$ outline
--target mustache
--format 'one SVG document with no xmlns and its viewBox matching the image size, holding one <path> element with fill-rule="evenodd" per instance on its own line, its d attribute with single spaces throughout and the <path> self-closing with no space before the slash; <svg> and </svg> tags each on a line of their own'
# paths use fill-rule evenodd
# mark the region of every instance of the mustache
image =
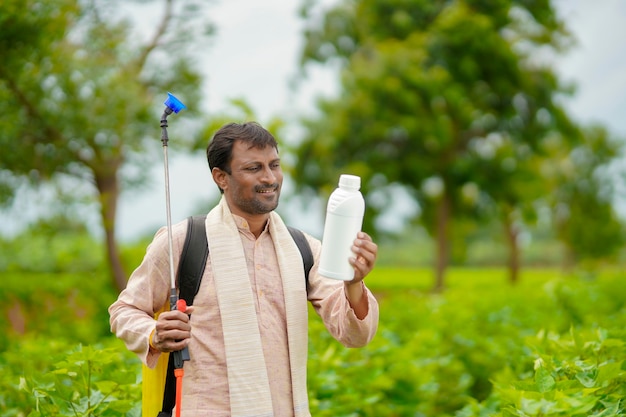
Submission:
<svg viewBox="0 0 626 417">
<path fill-rule="evenodd" d="M 277 183 L 273 183 L 275 184 L 260 186 L 255 186 L 255 192 L 272 191 L 274 191 L 279 189 L 279 184 Z"/>
</svg>

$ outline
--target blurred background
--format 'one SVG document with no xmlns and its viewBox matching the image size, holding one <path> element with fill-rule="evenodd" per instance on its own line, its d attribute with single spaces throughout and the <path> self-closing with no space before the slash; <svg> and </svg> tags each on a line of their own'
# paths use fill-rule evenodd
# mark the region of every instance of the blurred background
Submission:
<svg viewBox="0 0 626 417">
<path fill-rule="evenodd" d="M 4 0 L 0 6 L 0 201 L 0 273 L 5 284 L 0 293 L 4 306 L 0 326 L 21 342 L 13 348 L 8 337 L 1 345 L 7 394 L 0 397 L 2 415 L 29 415 L 36 397 L 55 405 L 55 395 L 18 365 L 22 348 L 39 357 L 39 337 L 48 336 L 43 349 L 64 353 L 77 345 L 97 346 L 93 352 L 75 349 L 76 364 L 102 354 L 111 343 L 111 370 L 123 360 L 136 367 L 136 359 L 123 354 L 108 333 L 106 310 L 140 260 L 154 232 L 165 223 L 165 198 L 159 122 L 167 92 L 175 94 L 188 108 L 168 119 L 173 221 L 209 211 L 220 196 L 206 164 L 205 149 L 214 132 L 226 122 L 256 120 L 277 136 L 286 177 L 279 210 L 287 222 L 321 239 L 326 201 L 343 172 L 361 176 L 366 205 L 364 228 L 380 245 L 380 254 L 371 285 L 387 303 L 409 309 L 414 303 L 394 298 L 398 293 L 424 301 L 414 317 L 437 313 L 430 338 L 418 341 L 421 346 L 443 340 L 450 320 L 459 319 L 439 303 L 466 304 L 450 345 L 432 345 L 460 360 L 454 393 L 439 390 L 447 377 L 429 368 L 432 381 L 403 380 L 389 364 L 381 364 L 377 392 L 390 392 L 383 403 L 407 406 L 339 412 L 337 404 L 351 404 L 366 393 L 353 392 L 354 398 L 325 402 L 342 389 L 324 369 L 313 380 L 315 415 L 494 415 L 507 404 L 522 415 L 621 415 L 624 379 L 622 353 L 603 358 L 613 372 L 599 382 L 599 367 L 568 374 L 555 364 L 537 366 L 538 353 L 523 338 L 548 330 L 590 344 L 611 340 L 623 348 L 623 321 L 624 303 L 622 267 L 626 258 L 625 139 L 626 115 L 626 3 L 619 0 L 499 0 L 411 0 L 193 1 Z M 537 391 L 525 399 L 549 401 L 560 380 L 605 387 L 605 394 L 572 399 L 568 406 L 521 409 L 522 400 L 498 390 L 497 378 L 513 382 L 534 378 Z M 521 369 L 495 361 L 493 373 L 478 369 L 487 361 L 454 349 L 478 343 L 482 330 L 463 336 L 480 314 L 484 324 L 495 318 L 508 326 L 493 329 L 494 342 L 480 349 L 506 361 L 501 346 L 518 343 Z M 380 345 L 367 353 L 374 362 L 380 351 L 419 335 L 398 330 L 404 319 L 390 307 Z M 325 340 L 311 349 L 319 362 L 334 370 L 356 359 L 342 350 L 342 363 L 323 363 L 328 349 L 342 349 Z M 135 385 L 129 381 L 125 407 L 128 416 L 137 413 Z M 459 397 L 445 408 L 434 397 Z M 412 351 L 401 353 L 411 359 L 432 353 Z M 404 399 L 402 383 L 418 390 Z M 571 412 L 576 400 L 590 407 Z M 32 370 L 53 367 L 46 362 L 34 364 Z M 568 359 L 580 365 L 580 352 Z"/>
<path fill-rule="evenodd" d="M 258 120 L 279 138 L 287 177 L 280 210 L 290 223 L 320 238 L 326 199 L 341 173 L 361 175 L 368 208 L 365 229 L 394 248 L 384 260 L 414 265 L 433 265 L 440 286 L 446 265 L 481 264 L 509 265 L 512 280 L 521 264 L 560 264 L 564 266 L 621 261 L 625 218 L 623 149 L 626 130 L 622 42 L 626 12 L 623 2 L 545 1 L 531 7 L 523 3 L 480 3 L 362 2 L 346 4 L 328 0 L 297 3 L 265 2 L 262 9 L 242 1 L 173 3 L 153 1 L 92 3 L 64 2 L 48 6 L 35 2 L 6 7 L 3 23 L 3 153 L 0 179 L 3 215 L 2 236 L 11 239 L 39 222 L 62 218 L 85 226 L 90 235 L 102 241 L 118 287 L 128 273 L 120 265 L 118 244 L 135 242 L 152 235 L 165 221 L 163 166 L 158 118 L 168 89 L 190 108 L 170 121 L 170 153 L 173 220 L 207 211 L 219 196 L 208 172 L 204 150 L 213 132 L 226 121 Z M 27 18 L 19 14 L 31 7 L 37 12 Z"/>
</svg>

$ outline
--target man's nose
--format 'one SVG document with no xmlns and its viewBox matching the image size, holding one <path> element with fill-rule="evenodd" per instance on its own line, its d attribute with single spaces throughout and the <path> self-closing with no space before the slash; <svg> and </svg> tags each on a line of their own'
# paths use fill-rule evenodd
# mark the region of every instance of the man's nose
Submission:
<svg viewBox="0 0 626 417">
<path fill-rule="evenodd" d="M 274 171 L 268 166 L 265 166 L 262 172 L 262 178 L 261 176 L 262 181 L 270 183 L 274 183 L 276 180 L 276 175 Z"/>
</svg>

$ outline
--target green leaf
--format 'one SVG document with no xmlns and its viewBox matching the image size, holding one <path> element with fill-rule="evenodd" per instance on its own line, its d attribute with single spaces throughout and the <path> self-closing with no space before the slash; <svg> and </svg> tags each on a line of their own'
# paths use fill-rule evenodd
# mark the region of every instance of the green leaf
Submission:
<svg viewBox="0 0 626 417">
<path fill-rule="evenodd" d="M 550 373 L 544 366 L 539 366 L 535 373 L 535 383 L 537 388 L 539 392 L 544 393 L 548 392 L 554 389 L 556 385 L 555 380 Z"/>
<path fill-rule="evenodd" d="M 620 416 L 623 414 L 618 414 L 620 410 L 620 400 L 613 402 L 605 401 L 601 401 L 602 405 L 604 406 L 604 410 L 594 414 L 588 416 L 590 417 L 615 417 Z"/>
<path fill-rule="evenodd" d="M 521 411 L 528 414 L 520 414 L 523 415 L 549 415 L 556 407 L 556 403 L 552 401 L 549 401 L 543 398 L 538 399 L 528 398 L 522 398 L 520 406 Z"/>
<path fill-rule="evenodd" d="M 614 380 L 618 384 L 623 383 L 624 379 L 626 379 L 626 373 L 622 369 L 622 364 L 624 361 L 614 362 L 604 364 L 599 366 L 597 375 L 596 379 L 596 383 L 601 386 L 606 382 Z"/>
<path fill-rule="evenodd" d="M 576 378 L 583 386 L 587 388 L 591 388 L 595 386 L 596 382 L 596 373 L 594 372 L 580 372 L 576 374 Z"/>
</svg>

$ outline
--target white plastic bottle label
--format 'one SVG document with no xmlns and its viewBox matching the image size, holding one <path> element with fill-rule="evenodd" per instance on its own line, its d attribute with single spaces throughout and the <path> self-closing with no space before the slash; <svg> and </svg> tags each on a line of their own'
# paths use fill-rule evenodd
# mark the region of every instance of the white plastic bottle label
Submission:
<svg viewBox="0 0 626 417">
<path fill-rule="evenodd" d="M 319 271 L 322 276 L 330 278 L 348 281 L 354 279 L 354 269 L 349 262 L 349 258 L 355 256 L 351 248 L 362 226 L 362 217 L 347 217 L 328 212 L 326 218 Z"/>
</svg>

